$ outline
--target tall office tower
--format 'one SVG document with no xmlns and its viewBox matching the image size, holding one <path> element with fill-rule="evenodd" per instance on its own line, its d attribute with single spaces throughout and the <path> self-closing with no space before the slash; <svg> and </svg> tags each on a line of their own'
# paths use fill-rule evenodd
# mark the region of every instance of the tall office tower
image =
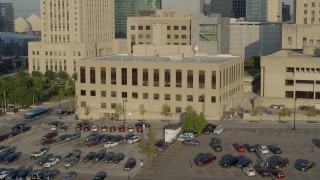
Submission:
<svg viewBox="0 0 320 180">
<path fill-rule="evenodd" d="M 41 37 L 41 42 L 35 42 L 29 43 L 29 72 L 36 71 L 44 72 L 48 70 L 51 70 L 55 72 L 61 71 L 65 71 L 71 75 L 76 71 L 77 60 L 84 58 L 102 56 L 117 52 L 118 47 L 113 45 L 114 41 L 114 0 L 103 0 L 99 1 L 93 0 L 40 0 L 42 32 Z"/>
<path fill-rule="evenodd" d="M 320 0 L 307 0 L 301 1 L 303 0 L 295 0 L 295 5 L 294 12 L 295 10 L 294 19 L 295 24 L 320 24 Z"/>
<path fill-rule="evenodd" d="M 115 12 L 114 16 L 115 20 L 115 37 L 118 38 L 126 38 L 127 36 L 127 17 L 138 16 L 140 10 L 157 10 L 161 9 L 161 0 L 115 0 L 114 3 Z"/>
<path fill-rule="evenodd" d="M 232 11 L 233 7 L 233 0 L 212 0 L 211 3 L 211 11 L 212 13 L 221 14 L 222 17 L 233 17 L 233 9 Z"/>
<path fill-rule="evenodd" d="M 286 22 L 290 20 L 290 5 L 283 3 L 282 4 L 282 22 Z"/>
<path fill-rule="evenodd" d="M 13 4 L 11 3 L 4 3 L 0 2 L 0 32 L 13 32 L 15 31 L 14 20 L 14 11 Z"/>
<path fill-rule="evenodd" d="M 246 17 L 247 21 L 262 21 L 277 22 L 281 22 L 282 11 L 281 0 L 246 0 Z"/>
<path fill-rule="evenodd" d="M 233 0 L 232 5 L 232 15 L 231 17 L 237 18 L 241 18 L 246 17 L 246 0 Z"/>
<path fill-rule="evenodd" d="M 203 13 L 203 9 L 205 1 L 206 0 L 162 0 L 162 4 L 161 6 L 163 10 L 169 10 L 184 11 L 190 13 L 195 13 L 195 14 L 199 13 Z"/>
</svg>

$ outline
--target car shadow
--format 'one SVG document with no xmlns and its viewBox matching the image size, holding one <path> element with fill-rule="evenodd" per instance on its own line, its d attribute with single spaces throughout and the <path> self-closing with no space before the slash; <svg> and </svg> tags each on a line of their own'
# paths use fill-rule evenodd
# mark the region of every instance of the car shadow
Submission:
<svg viewBox="0 0 320 180">
<path fill-rule="evenodd" d="M 295 162 L 294 166 L 297 170 L 298 168 L 298 166 L 304 162 L 308 160 L 305 159 L 297 159 Z"/>
<path fill-rule="evenodd" d="M 312 139 L 313 146 L 314 144 L 315 146 L 320 148 L 320 139 Z"/>
<path fill-rule="evenodd" d="M 97 176 L 107 176 L 107 172 L 103 171 L 99 171 L 96 175 Z"/>
</svg>

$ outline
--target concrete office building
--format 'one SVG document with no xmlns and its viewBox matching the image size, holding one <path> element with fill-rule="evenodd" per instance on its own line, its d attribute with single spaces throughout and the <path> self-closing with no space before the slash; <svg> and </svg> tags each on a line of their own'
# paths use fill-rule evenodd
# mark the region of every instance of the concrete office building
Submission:
<svg viewBox="0 0 320 180">
<path fill-rule="evenodd" d="M 193 14 L 199 13 L 203 13 L 204 8 L 205 0 L 161 0 L 161 9 L 166 10 L 184 11 L 190 13 L 195 13 Z"/>
<path fill-rule="evenodd" d="M 239 93 L 243 91 L 243 58 L 231 56 L 206 56 L 179 58 L 161 57 L 130 56 L 122 55 L 114 55 L 104 57 L 92 58 L 79 61 L 79 65 L 77 70 L 79 79 L 76 83 L 77 104 L 80 119 L 97 119 L 101 118 L 116 119 L 127 119 L 136 120 L 142 118 L 139 112 L 139 107 L 142 103 L 147 111 L 144 115 L 144 119 L 153 120 L 160 120 L 164 118 L 160 113 L 164 104 L 168 104 L 172 115 L 169 119 L 178 120 L 181 114 L 188 105 L 193 106 L 197 112 L 204 112 L 208 120 L 219 119 L 223 113 L 233 107 L 233 103 Z M 115 109 L 119 103 L 124 111 L 124 117 L 117 115 Z M 86 111 L 90 113 L 85 114 Z"/>
<path fill-rule="evenodd" d="M 263 97 L 278 98 L 280 104 L 279 98 L 284 98 L 291 99 L 291 104 L 293 99 L 298 97 L 299 101 L 304 100 L 318 100 L 319 103 L 320 95 L 320 52 L 317 57 L 314 54 L 316 47 L 312 46 L 306 47 L 302 50 L 282 50 L 273 54 L 266 56 L 261 57 L 261 96 Z"/>
<path fill-rule="evenodd" d="M 310 45 L 314 45 L 320 47 L 320 24 L 315 24 L 313 25 L 309 24 L 303 25 L 305 24 L 283 24 L 282 29 L 282 49 L 303 49 L 303 46 Z"/>
<path fill-rule="evenodd" d="M 15 32 L 14 21 L 14 10 L 13 5 L 12 3 L 8 3 L 0 2 L 0 32 Z"/>
<path fill-rule="evenodd" d="M 297 24 L 320 24 L 320 0 L 295 0 L 294 13 L 294 23 Z"/>
<path fill-rule="evenodd" d="M 290 9 L 290 5 L 286 4 L 283 2 L 282 5 L 282 22 L 287 22 L 291 20 Z"/>
<path fill-rule="evenodd" d="M 48 70 L 51 70 L 55 72 L 64 71 L 71 75 L 76 72 L 77 60 L 92 57 L 103 56 L 116 53 L 126 52 L 126 41 L 120 41 L 114 40 L 114 0 L 96 1 L 91 1 L 79 0 L 81 1 L 63 0 L 58 1 L 52 0 L 40 0 L 41 18 L 41 32 L 41 42 L 29 43 L 29 72 L 35 71 L 39 71 L 43 73 Z"/>
<path fill-rule="evenodd" d="M 282 27 L 281 29 L 282 24 L 276 22 L 272 23 L 266 22 L 255 22 L 237 21 L 236 19 L 232 19 L 230 23 L 230 54 L 239 56 L 243 56 L 247 58 L 254 56 L 267 55 L 275 52 L 281 49 L 281 45 Z"/>
<path fill-rule="evenodd" d="M 114 3 L 115 9 L 114 13 L 115 25 L 115 37 L 118 38 L 127 38 L 127 18 L 129 17 L 138 16 L 140 10 L 160 10 L 161 8 L 161 0 L 115 0 Z"/>
<path fill-rule="evenodd" d="M 217 54 L 229 54 L 229 18 L 222 18 L 218 15 L 208 17 L 201 14 L 191 14 L 183 12 L 165 10 L 157 11 L 153 11 L 143 12 L 141 13 L 147 16 L 132 17 L 128 18 L 128 37 L 127 41 L 128 47 L 128 53 L 133 53 L 137 55 L 145 55 L 160 56 L 169 55 L 172 51 L 167 51 L 169 47 L 175 49 L 174 45 L 178 47 L 178 51 L 175 53 L 184 53 L 187 57 L 193 54 L 194 47 L 197 47 L 197 53 L 202 54 L 216 55 Z M 152 50 L 151 54 L 147 52 Z"/>
</svg>

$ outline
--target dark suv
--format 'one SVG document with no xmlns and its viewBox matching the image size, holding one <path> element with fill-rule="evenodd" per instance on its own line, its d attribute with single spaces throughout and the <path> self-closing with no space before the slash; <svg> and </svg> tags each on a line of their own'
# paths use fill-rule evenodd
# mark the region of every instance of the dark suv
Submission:
<svg viewBox="0 0 320 180">
<path fill-rule="evenodd" d="M 219 162 L 219 163 L 222 168 L 227 168 L 225 167 L 230 168 L 232 166 L 234 166 L 238 161 L 239 160 L 235 157 L 231 155 L 230 156 L 226 156 L 222 158 Z"/>
<path fill-rule="evenodd" d="M 271 163 L 270 166 L 272 169 L 280 169 L 284 167 L 289 166 L 289 160 L 286 158 L 282 158 L 277 160 L 276 161 Z"/>
<path fill-rule="evenodd" d="M 210 142 L 210 146 L 214 151 L 219 152 L 217 151 L 222 151 L 221 140 L 218 138 L 212 138 Z"/>
<path fill-rule="evenodd" d="M 210 153 L 200 153 L 195 157 L 194 162 L 196 165 L 203 166 L 209 163 L 213 163 L 216 159 L 216 156 Z"/>
<path fill-rule="evenodd" d="M 247 167 L 252 164 L 252 160 L 251 159 L 244 156 L 238 156 L 237 158 L 238 162 L 234 165 L 239 168 Z"/>
</svg>

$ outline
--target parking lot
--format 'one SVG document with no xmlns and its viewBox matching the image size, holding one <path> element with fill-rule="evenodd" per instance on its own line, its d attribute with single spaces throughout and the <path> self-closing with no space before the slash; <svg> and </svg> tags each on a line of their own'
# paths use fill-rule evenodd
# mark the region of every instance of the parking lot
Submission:
<svg viewBox="0 0 320 180">
<path fill-rule="evenodd" d="M 238 153 L 231 144 L 236 143 L 245 144 L 243 143 L 269 145 L 278 145 L 281 149 L 283 153 L 279 156 L 289 159 L 289 166 L 283 169 L 287 179 L 293 180 L 298 179 L 304 180 L 309 179 L 319 179 L 320 175 L 320 156 L 320 149 L 314 145 L 313 140 L 319 138 L 319 133 L 312 132 L 304 133 L 295 133 L 288 131 L 279 131 L 275 130 L 265 131 L 251 131 L 231 130 L 223 132 L 221 135 L 201 135 L 195 139 L 200 141 L 200 146 L 191 146 L 185 147 L 179 142 L 177 142 L 171 146 L 157 159 L 148 166 L 141 170 L 135 179 L 161 179 L 163 176 L 166 179 L 220 179 L 247 179 L 252 178 L 246 176 L 241 169 L 235 167 L 229 168 L 221 168 L 218 161 L 226 154 L 231 154 L 235 156 L 244 155 L 251 158 L 254 164 L 258 163 L 257 159 L 261 156 L 264 161 L 274 158 L 274 156 L 270 151 L 268 155 L 258 153 L 258 157 L 255 153 L 244 152 L 246 153 Z M 217 161 L 212 164 L 201 167 L 196 166 L 193 162 L 194 157 L 199 153 L 205 153 L 210 152 L 217 156 Z M 294 164 L 297 159 L 307 159 L 316 163 L 316 167 L 307 172 L 301 172 L 295 169 Z M 223 152 L 214 152 L 209 146 L 209 142 L 212 137 L 219 137 L 222 141 Z M 251 179 L 261 178 L 257 175 Z"/>
</svg>

